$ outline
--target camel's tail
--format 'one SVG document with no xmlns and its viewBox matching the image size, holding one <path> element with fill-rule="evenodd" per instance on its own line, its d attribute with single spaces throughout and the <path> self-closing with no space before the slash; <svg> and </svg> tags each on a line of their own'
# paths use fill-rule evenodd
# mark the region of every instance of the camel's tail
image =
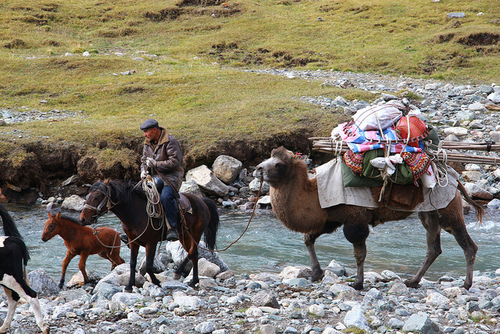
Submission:
<svg viewBox="0 0 500 334">
<path fill-rule="evenodd" d="M 458 184 L 457 188 L 461 193 L 464 197 L 467 203 L 471 204 L 474 208 L 476 213 L 476 216 L 480 224 L 482 223 L 482 218 L 485 212 L 484 208 L 478 204 L 474 201 L 472 199 L 468 194 L 463 185 L 458 179 Z"/>
</svg>

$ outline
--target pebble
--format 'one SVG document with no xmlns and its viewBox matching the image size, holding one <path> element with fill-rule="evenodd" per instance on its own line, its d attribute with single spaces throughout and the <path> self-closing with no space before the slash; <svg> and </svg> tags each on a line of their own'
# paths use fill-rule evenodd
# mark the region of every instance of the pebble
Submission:
<svg viewBox="0 0 500 334">
<path fill-rule="evenodd" d="M 300 277 L 289 278 L 291 272 L 302 275 L 303 267 L 287 267 L 279 275 L 275 273 L 241 274 L 236 279 L 216 280 L 217 287 L 180 290 L 168 288 L 172 284 L 162 284 L 163 297 L 151 297 L 152 284 L 146 284 L 131 294 L 123 293 L 118 286 L 113 296 L 99 295 L 92 286 L 77 287 L 48 296 L 40 297 L 40 303 L 52 333 L 134 333 L 140 331 L 146 333 L 257 333 L 338 333 L 347 328 L 357 328 L 368 333 L 399 333 L 403 332 L 426 333 L 500 333 L 500 268 L 492 273 L 475 272 L 474 284 L 468 292 L 462 286 L 465 277 L 444 276 L 436 281 L 423 280 L 419 288 L 402 288 L 403 282 L 397 275 L 379 274 L 380 280 L 365 280 L 365 288 L 361 291 L 354 290 L 349 285 L 352 280 L 349 276 L 338 276 L 333 283 L 326 278 L 320 282 L 297 285 L 294 280 L 304 280 Z M 36 323 L 27 303 L 19 305 L 11 330 L 36 330 Z M 276 303 L 272 307 L 263 305 L 257 296 L 264 293 L 274 297 Z M 5 296 L 0 306 L 0 318 L 5 318 L 6 306 Z M 259 288 L 250 288 L 254 282 L 262 282 Z"/>
<path fill-rule="evenodd" d="M 243 274 L 235 279 L 214 279 L 214 285 L 181 291 L 169 288 L 172 284 L 163 284 L 154 291 L 149 283 L 129 294 L 121 292 L 123 287 L 115 286 L 108 295 L 95 293 L 92 287 L 84 287 L 87 292 L 68 302 L 60 291 L 58 296 L 40 297 L 40 303 L 52 333 L 177 333 L 212 333 L 216 334 L 235 333 L 340 333 L 352 325 L 368 333 L 400 333 L 404 332 L 429 333 L 500 333 L 500 268 L 493 273 L 475 272 L 474 283 L 469 291 L 462 288 L 464 277 L 444 277 L 436 282 L 423 279 L 419 288 L 407 288 L 398 275 L 390 272 L 366 273 L 365 287 L 364 291 L 356 291 L 348 284 L 353 281 L 345 272 L 352 272 L 353 268 L 326 275 L 322 282 L 312 283 L 303 278 L 304 267 L 285 268 L 280 275 L 271 273 Z M 488 105 L 499 103 L 500 86 L 492 85 L 453 85 L 431 80 L 345 72 L 323 71 L 276 70 L 248 70 L 254 73 L 264 73 L 321 82 L 323 86 L 354 87 L 379 94 L 384 93 L 375 103 L 394 98 L 394 94 L 403 90 L 422 97 L 419 108 L 441 134 L 449 134 L 468 142 L 483 142 L 492 138 L 491 134 L 498 130 L 499 115 L 487 111 Z M 319 105 L 327 110 L 351 113 L 371 104 L 365 101 L 349 101 L 344 98 L 308 97 L 296 97 L 302 101 Z M 78 114 L 67 111 L 52 112 L 0 110 L 3 120 L 7 123 L 62 117 L 72 117 Z M 37 328 L 28 304 L 24 303 L 17 308 L 11 330 L 15 332 L 36 332 Z M 499 177 L 500 173 L 497 169 L 480 166 L 479 171 L 483 172 L 481 188 L 500 189 Z M 274 301 L 273 306 L 259 304 L 262 298 L 256 296 L 264 290 Z M 463 115 L 473 112 L 476 131 L 468 127 L 470 119 L 464 121 Z M 0 319 L 4 319 L 7 309 L 5 296 L 1 296 Z M 471 166 L 470 171 L 478 171 L 476 166 Z"/>
</svg>

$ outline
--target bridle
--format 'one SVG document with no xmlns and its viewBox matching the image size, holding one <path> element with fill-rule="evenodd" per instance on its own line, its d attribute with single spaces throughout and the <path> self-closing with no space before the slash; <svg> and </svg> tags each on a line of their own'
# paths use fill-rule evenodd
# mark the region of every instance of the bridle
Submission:
<svg viewBox="0 0 500 334">
<path fill-rule="evenodd" d="M 104 197 L 100 203 L 96 206 L 93 206 L 87 203 L 88 199 L 85 202 L 83 209 L 89 209 L 94 210 L 94 214 L 90 217 L 96 221 L 100 217 L 106 213 L 113 207 L 118 203 L 113 203 L 111 200 L 109 187 L 106 184 L 104 188 L 105 189 L 107 190 L 102 190 L 101 187 L 95 190 L 94 191 L 94 192 L 98 192 L 104 195 Z"/>
</svg>

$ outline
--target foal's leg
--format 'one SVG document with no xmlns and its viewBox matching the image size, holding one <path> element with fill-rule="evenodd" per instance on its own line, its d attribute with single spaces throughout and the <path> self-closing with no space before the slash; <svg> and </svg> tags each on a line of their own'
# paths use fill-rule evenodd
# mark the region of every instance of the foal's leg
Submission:
<svg viewBox="0 0 500 334">
<path fill-rule="evenodd" d="M 131 252 L 130 259 L 130 271 L 129 282 L 125 289 L 126 292 L 132 292 L 132 288 L 135 284 L 135 272 L 137 263 L 138 251 L 140 246 L 138 244 L 134 243 L 130 243 L 129 246 Z"/>
<path fill-rule="evenodd" d="M 315 240 L 323 233 L 309 234 L 304 233 L 303 238 L 304 242 L 309 254 L 311 265 L 312 274 L 311 277 L 311 281 L 314 282 L 319 280 L 324 276 L 324 271 L 322 270 L 315 251 Z"/>
<path fill-rule="evenodd" d="M 62 264 L 62 271 L 60 280 L 59 284 L 59 288 L 62 289 L 64 285 L 66 271 L 68 266 L 71 261 L 76 255 L 77 254 L 73 254 L 68 250 Z"/>
<path fill-rule="evenodd" d="M 352 287 L 357 290 L 363 290 L 364 272 L 364 263 L 366 256 L 367 251 L 366 248 L 366 240 L 369 234 L 368 224 L 358 223 L 350 224 L 344 224 L 344 234 L 347 240 L 353 244 L 354 254 L 355 259 L 357 264 L 357 275 Z"/>
<path fill-rule="evenodd" d="M 88 257 L 90 254 L 90 250 L 85 250 L 80 253 L 79 268 L 84 278 L 84 283 L 86 284 L 90 282 L 89 278 L 86 271 L 86 261 Z"/>
<path fill-rule="evenodd" d="M 422 224 L 425 227 L 426 231 L 427 253 L 423 264 L 415 276 L 410 279 L 405 281 L 405 284 L 409 287 L 413 288 L 417 288 L 419 283 L 426 272 L 431 265 L 435 260 L 442 252 L 440 238 L 440 234 L 441 228 L 439 225 L 439 214 L 436 212 L 426 212 L 418 214 Z"/>
<path fill-rule="evenodd" d="M 5 333 L 9 330 L 14 314 L 19 298 L 19 296 L 17 296 L 17 301 L 13 296 L 13 291 L 5 287 L 4 288 L 7 299 L 8 309 L 6 317 L 1 327 L 0 328 L 0 333 Z"/>
</svg>

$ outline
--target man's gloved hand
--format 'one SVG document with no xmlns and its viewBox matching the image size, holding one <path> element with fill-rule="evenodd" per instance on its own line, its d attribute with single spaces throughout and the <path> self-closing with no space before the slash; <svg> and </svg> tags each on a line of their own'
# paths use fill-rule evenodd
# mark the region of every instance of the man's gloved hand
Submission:
<svg viewBox="0 0 500 334">
<path fill-rule="evenodd" d="M 141 179 L 145 179 L 148 175 L 148 172 L 146 171 L 141 171 L 141 176 L 140 174 Z"/>
<path fill-rule="evenodd" d="M 156 161 L 152 158 L 148 157 L 146 161 L 147 166 L 151 168 L 155 167 L 156 165 Z"/>
</svg>

